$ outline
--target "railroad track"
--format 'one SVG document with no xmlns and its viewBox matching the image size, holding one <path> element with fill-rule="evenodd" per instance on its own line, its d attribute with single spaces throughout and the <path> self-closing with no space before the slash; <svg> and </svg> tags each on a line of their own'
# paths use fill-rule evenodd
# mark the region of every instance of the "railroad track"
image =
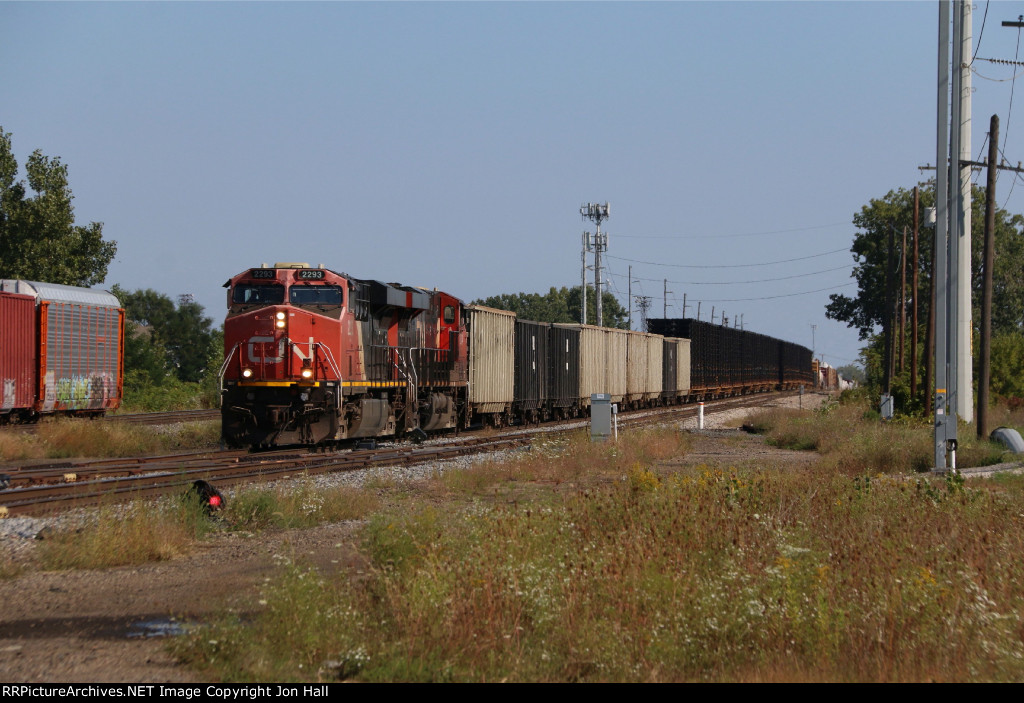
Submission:
<svg viewBox="0 0 1024 703">
<path fill-rule="evenodd" d="M 128 460 L 132 465 L 118 465 L 114 462 L 87 462 L 71 467 L 63 467 L 59 476 L 51 468 L 8 475 L 11 487 L 0 491 L 0 516 L 39 515 L 77 507 L 164 495 L 182 490 L 200 479 L 222 486 L 259 481 L 286 479 L 298 474 L 309 475 L 384 466 L 407 465 L 520 446 L 528 443 L 528 439 L 521 437 L 498 437 L 494 438 L 473 438 L 456 444 L 425 447 L 399 446 L 370 450 L 326 452 L 287 451 L 240 455 L 236 452 L 220 452 L 206 456 Z"/>
<path fill-rule="evenodd" d="M 108 415 L 95 418 L 45 418 L 41 423 L 46 424 L 55 421 L 110 422 L 140 425 L 161 425 L 182 422 L 199 422 L 219 419 L 221 414 L 219 409 L 206 409 L 202 410 L 191 410 L 135 413 L 127 413 Z M 42 425 L 39 423 L 3 425 L 2 429 L 8 431 L 34 433 Z"/>
<path fill-rule="evenodd" d="M 137 413 L 128 413 L 104 416 L 103 420 L 109 422 L 120 422 L 132 424 L 152 425 L 169 424 L 179 422 L 193 422 L 220 419 L 222 412 L 218 409 L 207 409 L 203 410 L 192 410 Z"/>
<path fill-rule="evenodd" d="M 308 475 L 395 465 L 410 465 L 527 445 L 536 435 L 571 432 L 587 426 L 590 420 L 582 419 L 551 426 L 515 427 L 493 437 L 463 436 L 435 445 L 396 445 L 364 450 L 338 449 L 315 451 L 294 448 L 253 454 L 242 450 L 196 452 L 150 457 L 55 462 L 0 470 L 0 517 L 23 515 L 40 515 L 82 506 L 117 502 L 178 492 L 200 479 L 223 486 L 249 482 L 285 479 L 299 474 Z M 696 404 L 632 412 L 620 418 L 619 429 L 679 421 L 699 414 Z M 711 414 L 737 408 L 756 407 L 794 393 L 743 396 L 706 403 L 706 413 Z"/>
</svg>

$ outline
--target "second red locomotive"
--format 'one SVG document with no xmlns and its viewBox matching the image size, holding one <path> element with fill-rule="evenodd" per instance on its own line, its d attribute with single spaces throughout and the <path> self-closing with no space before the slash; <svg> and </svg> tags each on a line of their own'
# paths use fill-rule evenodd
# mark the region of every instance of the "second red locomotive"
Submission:
<svg viewBox="0 0 1024 703">
<path fill-rule="evenodd" d="M 324 268 L 294 262 L 249 269 L 228 281 L 228 314 L 224 326 L 226 358 L 222 370 L 223 437 L 234 446 L 260 446 L 318 443 L 337 439 L 378 436 L 457 427 L 468 384 L 467 343 L 461 300 L 439 291 L 358 279 Z"/>
</svg>

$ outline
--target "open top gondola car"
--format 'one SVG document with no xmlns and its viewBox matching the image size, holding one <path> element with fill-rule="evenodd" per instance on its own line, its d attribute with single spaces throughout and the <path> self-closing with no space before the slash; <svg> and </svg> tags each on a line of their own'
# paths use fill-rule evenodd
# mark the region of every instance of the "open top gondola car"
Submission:
<svg viewBox="0 0 1024 703">
<path fill-rule="evenodd" d="M 467 341 L 461 300 L 439 291 L 359 279 L 324 268 L 297 263 L 281 263 L 246 270 L 228 281 L 228 315 L 225 322 L 225 361 L 221 371 L 223 438 L 232 446 L 265 446 L 314 443 L 354 437 L 377 437 L 414 431 L 453 428 L 466 421 Z"/>
</svg>

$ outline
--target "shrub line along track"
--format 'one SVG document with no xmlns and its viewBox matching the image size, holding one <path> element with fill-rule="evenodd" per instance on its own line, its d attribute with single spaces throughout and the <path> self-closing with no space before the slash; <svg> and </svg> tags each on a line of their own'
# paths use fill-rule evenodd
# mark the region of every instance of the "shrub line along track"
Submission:
<svg viewBox="0 0 1024 703">
<path fill-rule="evenodd" d="M 392 446 L 369 450 L 314 451 L 291 449 L 249 454 L 244 451 L 200 452 L 153 457 L 109 459 L 77 462 L 60 462 L 15 469 L 0 469 L 6 485 L 0 482 L 0 517 L 19 515 L 40 515 L 82 506 L 119 502 L 135 498 L 160 496 L 179 491 L 199 478 L 224 485 L 292 478 L 297 473 L 308 475 L 383 466 L 410 465 L 512 448 L 529 444 L 534 435 L 574 431 L 587 425 L 587 419 L 552 427 L 514 427 L 497 437 L 466 437 L 447 444 L 428 446 Z M 677 421 L 698 415 L 698 408 L 694 405 L 631 412 L 618 423 L 624 428 L 648 425 L 666 420 Z M 785 393 L 736 397 L 707 404 L 709 413 L 764 404 L 767 400 L 792 395 Z"/>
</svg>

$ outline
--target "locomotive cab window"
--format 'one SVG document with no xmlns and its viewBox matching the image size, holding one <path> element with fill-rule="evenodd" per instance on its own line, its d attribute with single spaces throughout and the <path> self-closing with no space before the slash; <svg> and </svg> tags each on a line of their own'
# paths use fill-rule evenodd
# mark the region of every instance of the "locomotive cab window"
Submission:
<svg viewBox="0 0 1024 703">
<path fill-rule="evenodd" d="M 443 320 L 445 324 L 453 324 L 455 321 L 455 310 L 454 306 L 450 305 L 445 305 L 443 311 Z"/>
<path fill-rule="evenodd" d="M 246 284 L 236 284 L 232 294 L 232 304 L 249 306 L 256 305 L 272 305 L 284 302 L 284 287 L 278 284 Z"/>
<path fill-rule="evenodd" d="M 292 285 L 289 289 L 289 301 L 292 305 L 324 311 L 340 308 L 343 304 L 343 291 L 339 286 L 331 285 Z"/>
</svg>

